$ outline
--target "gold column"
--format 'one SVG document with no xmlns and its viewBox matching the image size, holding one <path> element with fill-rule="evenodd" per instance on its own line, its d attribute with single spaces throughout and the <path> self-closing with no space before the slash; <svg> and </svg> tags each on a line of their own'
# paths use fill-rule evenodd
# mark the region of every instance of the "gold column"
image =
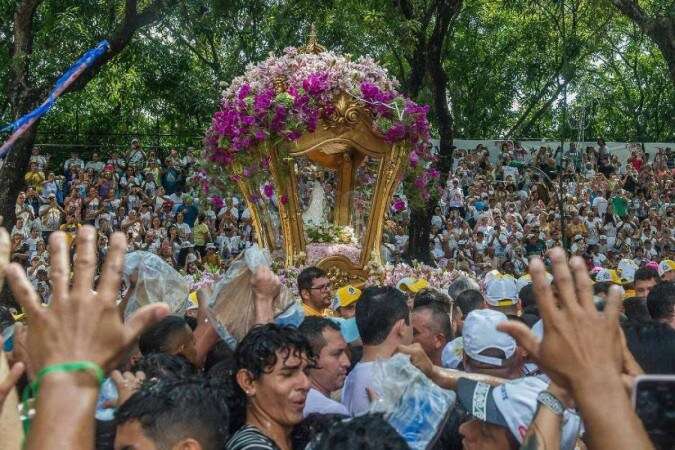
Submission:
<svg viewBox="0 0 675 450">
<path fill-rule="evenodd" d="M 341 226 L 347 226 L 351 224 L 352 202 L 352 194 L 354 182 L 354 167 L 350 149 L 341 154 L 338 166 L 338 176 L 337 191 L 335 195 L 335 213 L 334 223 Z"/>
</svg>

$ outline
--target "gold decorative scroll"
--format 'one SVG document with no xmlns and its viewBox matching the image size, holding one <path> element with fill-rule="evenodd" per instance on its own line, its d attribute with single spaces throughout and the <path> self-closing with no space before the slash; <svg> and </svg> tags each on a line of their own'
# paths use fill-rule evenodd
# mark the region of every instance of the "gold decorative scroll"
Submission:
<svg viewBox="0 0 675 450">
<path fill-rule="evenodd" d="M 237 183 L 242 194 L 247 207 L 251 213 L 251 217 L 256 234 L 258 243 L 261 247 L 269 249 L 271 251 L 275 248 L 275 244 L 270 234 L 271 230 L 267 227 L 264 227 L 261 222 L 260 214 L 256 205 L 251 200 L 251 190 L 246 178 L 245 178 L 240 175 L 238 178 Z"/>
</svg>

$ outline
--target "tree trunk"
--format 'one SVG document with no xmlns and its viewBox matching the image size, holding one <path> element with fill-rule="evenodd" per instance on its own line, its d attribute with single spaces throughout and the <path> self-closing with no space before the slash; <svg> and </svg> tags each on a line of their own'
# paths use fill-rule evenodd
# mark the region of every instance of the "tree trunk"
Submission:
<svg viewBox="0 0 675 450">
<path fill-rule="evenodd" d="M 37 127 L 35 123 L 18 139 L 5 158 L 4 164 L 0 173 L 0 213 L 3 218 L 3 224 L 6 228 L 11 229 L 15 222 L 15 207 L 16 199 L 20 191 L 25 190 L 25 185 L 23 175 L 27 172 L 32 148 L 34 143 L 37 131 Z M 34 214 L 38 214 L 37 210 Z"/>
<path fill-rule="evenodd" d="M 437 7 L 435 24 L 425 52 L 427 56 L 425 71 L 430 77 L 433 100 L 433 110 L 437 120 L 440 138 L 438 153 L 439 160 L 436 166 L 440 173 L 440 181 L 444 185 L 451 167 L 452 162 L 453 118 L 448 106 L 447 87 L 447 75 L 443 67 L 442 52 L 450 25 L 461 9 L 463 0 L 451 0 L 446 2 L 440 2 Z M 425 208 L 412 208 L 411 213 L 411 218 L 408 231 L 409 235 L 407 258 L 433 265 L 430 246 L 431 220 L 438 202 L 438 198 L 432 197 Z"/>
<path fill-rule="evenodd" d="M 411 216 L 408 231 L 409 236 L 407 252 L 405 256 L 408 261 L 418 261 L 430 265 L 434 265 L 430 250 L 431 219 L 436 205 L 436 201 L 430 201 L 425 208 L 413 208 L 411 211 Z"/>
<path fill-rule="evenodd" d="M 661 52 L 667 64 L 672 82 L 675 84 L 675 18 L 672 14 L 672 8 L 669 16 L 650 16 L 646 14 L 639 5 L 637 1 L 629 0 L 612 0 L 612 2 L 619 11 L 635 23 L 657 46 Z"/>
</svg>

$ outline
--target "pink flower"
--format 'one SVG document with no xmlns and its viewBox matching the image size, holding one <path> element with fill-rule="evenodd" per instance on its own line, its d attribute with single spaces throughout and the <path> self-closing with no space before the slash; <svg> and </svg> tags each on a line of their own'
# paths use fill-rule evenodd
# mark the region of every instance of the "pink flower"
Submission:
<svg viewBox="0 0 675 450">
<path fill-rule="evenodd" d="M 416 151 L 412 151 L 409 156 L 409 162 L 411 167 L 416 167 L 419 161 L 419 156 L 417 152 Z"/>
<path fill-rule="evenodd" d="M 263 187 L 263 192 L 266 197 L 271 199 L 274 195 L 274 186 L 270 183 L 266 183 Z"/>
<path fill-rule="evenodd" d="M 328 77 L 326 73 L 314 73 L 305 79 L 302 84 L 305 91 L 310 95 L 315 96 L 320 94 L 324 92 L 327 88 L 327 79 Z"/>
</svg>

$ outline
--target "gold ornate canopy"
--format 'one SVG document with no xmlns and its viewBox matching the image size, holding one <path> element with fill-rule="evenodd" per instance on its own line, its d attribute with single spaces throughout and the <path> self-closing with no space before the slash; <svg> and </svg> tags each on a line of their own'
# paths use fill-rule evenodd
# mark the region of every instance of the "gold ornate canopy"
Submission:
<svg viewBox="0 0 675 450">
<path fill-rule="evenodd" d="M 251 201 L 251 194 L 260 189 L 244 177 L 239 178 L 238 184 L 246 200 L 259 244 L 283 260 L 286 267 L 296 267 L 312 263 L 327 271 L 336 284 L 361 284 L 368 278 L 368 265 L 372 261 L 382 264 L 380 250 L 385 215 L 404 169 L 410 148 L 403 144 L 391 144 L 373 130 L 371 112 L 344 91 L 334 98 L 332 115 L 319 121 L 315 131 L 306 133 L 293 142 L 283 142 L 267 149 L 270 159 L 270 171 L 276 192 L 285 199 L 272 206 Z M 302 177 L 307 176 L 308 166 L 317 167 L 329 173 L 335 184 L 332 214 L 329 221 L 332 226 L 349 227 L 355 223 L 355 194 L 364 184 L 357 176 L 367 165 L 373 176 L 367 187 L 371 194 L 366 205 L 367 217 L 361 227 L 362 232 L 357 237 L 358 257 L 349 257 L 338 250 L 332 254 L 327 254 L 317 261 L 308 260 L 308 250 L 311 245 L 307 236 L 307 225 L 303 220 L 302 193 Z M 316 42 L 316 33 L 312 30 L 308 44 L 301 51 L 318 54 L 325 49 Z M 279 79 L 276 85 L 277 94 L 285 91 L 284 79 Z"/>
</svg>

